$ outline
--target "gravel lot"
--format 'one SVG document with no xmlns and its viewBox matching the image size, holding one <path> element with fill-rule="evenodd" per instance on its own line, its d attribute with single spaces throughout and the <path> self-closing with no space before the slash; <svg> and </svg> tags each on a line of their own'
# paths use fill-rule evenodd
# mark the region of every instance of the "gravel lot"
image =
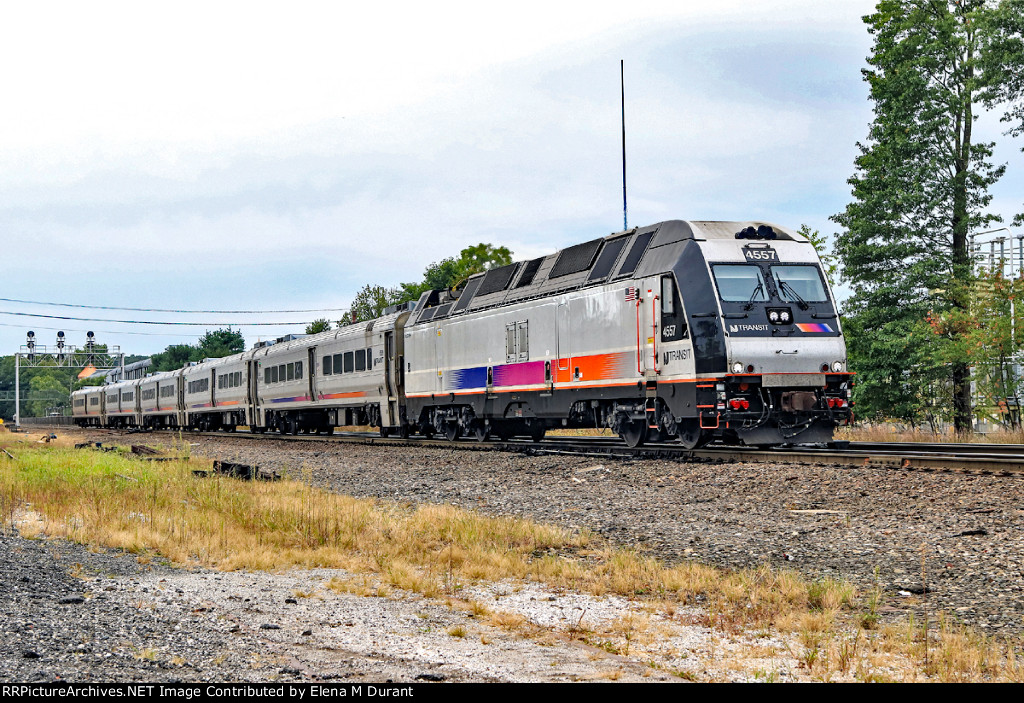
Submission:
<svg viewBox="0 0 1024 703">
<path fill-rule="evenodd" d="M 453 450 L 274 441 L 225 436 L 221 438 L 190 437 L 195 453 L 281 472 L 307 472 L 318 484 L 343 493 L 413 502 L 450 503 L 492 514 L 515 515 L 595 531 L 616 544 L 629 545 L 672 562 L 687 559 L 724 566 L 769 565 L 792 568 L 813 577 L 832 574 L 866 588 L 877 582 L 885 593 L 885 617 L 942 609 L 989 633 L 1018 634 L 1024 629 L 1024 556 L 1022 530 L 1024 478 L 827 467 L 614 460 Z M 642 658 L 608 657 L 569 643 L 525 640 L 466 618 L 466 614 L 414 597 L 403 600 L 339 596 L 322 588 L 332 573 L 236 574 L 182 570 L 54 540 L 27 540 L 10 533 L 0 536 L 0 603 L 5 617 L 0 645 L 0 680 L 238 681 L 337 679 L 348 681 L 469 681 L 664 680 L 671 678 L 643 667 Z M 608 602 L 569 605 L 564 594 L 484 594 L 539 623 L 554 617 L 568 622 L 584 611 L 594 618 Z M 696 629 L 672 635 L 684 657 L 671 666 L 694 671 L 698 678 L 731 679 L 738 675 L 707 669 L 707 634 Z M 772 660 L 783 680 L 798 677 L 791 662 Z M 469 636 L 452 637 L 449 629 L 467 625 Z M 922 595 L 922 558 L 929 592 Z M 92 439 L 114 441 L 107 433 L 92 433 Z M 558 610 L 537 611 L 550 601 Z"/>
<path fill-rule="evenodd" d="M 631 461 L 438 449 L 266 441 L 255 445 L 245 438 L 195 438 L 197 452 L 211 457 L 237 461 L 276 471 L 311 472 L 314 481 L 337 492 L 415 502 L 450 503 L 492 514 L 513 515 L 595 531 L 617 544 L 632 546 L 670 562 L 688 559 L 725 567 L 766 565 L 794 568 L 811 577 L 835 576 L 869 589 L 877 582 L 884 591 L 889 616 L 940 609 L 987 632 L 1024 632 L 1024 477 L 956 474 L 885 469 L 755 463 L 732 464 Z"/>
</svg>

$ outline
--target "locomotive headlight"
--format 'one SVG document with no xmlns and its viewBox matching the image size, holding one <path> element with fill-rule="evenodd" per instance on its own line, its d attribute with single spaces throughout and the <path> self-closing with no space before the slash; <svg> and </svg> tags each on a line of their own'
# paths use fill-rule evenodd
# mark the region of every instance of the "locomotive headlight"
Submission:
<svg viewBox="0 0 1024 703">
<path fill-rule="evenodd" d="M 779 318 L 779 314 L 778 312 L 773 310 L 769 314 L 769 318 L 771 322 L 778 322 Z"/>
<path fill-rule="evenodd" d="M 843 363 L 837 360 L 833 362 L 831 367 L 833 372 L 841 372 L 843 369 Z"/>
<path fill-rule="evenodd" d="M 788 310 L 780 311 L 780 318 L 782 322 L 786 323 L 790 322 L 791 318 L 790 312 Z"/>
<path fill-rule="evenodd" d="M 744 367 L 742 363 L 737 361 L 733 364 L 732 369 L 733 373 L 737 374 L 742 373 Z"/>
</svg>

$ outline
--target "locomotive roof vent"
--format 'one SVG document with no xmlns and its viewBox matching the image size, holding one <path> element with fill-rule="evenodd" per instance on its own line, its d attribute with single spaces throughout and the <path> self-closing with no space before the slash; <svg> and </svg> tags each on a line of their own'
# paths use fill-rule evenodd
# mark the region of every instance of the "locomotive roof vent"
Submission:
<svg viewBox="0 0 1024 703">
<path fill-rule="evenodd" d="M 759 225 L 756 229 L 751 225 L 736 233 L 735 239 L 753 239 L 774 240 L 778 238 L 776 231 L 770 225 Z"/>
</svg>

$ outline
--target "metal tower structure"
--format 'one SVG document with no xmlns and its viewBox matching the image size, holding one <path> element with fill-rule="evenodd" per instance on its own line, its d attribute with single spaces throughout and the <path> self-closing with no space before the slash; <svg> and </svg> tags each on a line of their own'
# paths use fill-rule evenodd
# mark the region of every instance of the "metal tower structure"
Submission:
<svg viewBox="0 0 1024 703">
<path fill-rule="evenodd" d="M 57 331 L 55 344 L 51 347 L 37 344 L 35 333 L 29 330 L 26 336 L 26 344 L 21 346 L 15 354 L 15 428 L 20 427 L 20 370 L 22 366 L 29 368 L 57 368 L 106 370 L 121 368 L 123 376 L 124 355 L 118 346 L 109 346 L 96 343 L 94 332 L 88 331 L 85 345 L 81 347 L 66 344 L 64 331 Z"/>
</svg>

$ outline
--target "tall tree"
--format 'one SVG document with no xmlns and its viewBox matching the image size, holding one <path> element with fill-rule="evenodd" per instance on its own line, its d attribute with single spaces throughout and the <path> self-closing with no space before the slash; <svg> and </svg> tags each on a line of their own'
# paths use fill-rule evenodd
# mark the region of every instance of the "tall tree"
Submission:
<svg viewBox="0 0 1024 703">
<path fill-rule="evenodd" d="M 153 355 L 150 372 L 168 371 L 180 369 L 190 362 L 200 361 L 205 358 L 220 358 L 242 352 L 245 348 L 244 338 L 240 332 L 230 328 L 207 331 L 198 341 L 197 345 L 180 344 L 167 346 L 163 352 Z"/>
<path fill-rule="evenodd" d="M 240 332 L 230 328 L 208 331 L 198 340 L 198 347 L 200 354 L 200 358 L 219 358 L 242 352 L 245 348 L 244 338 Z"/>
<path fill-rule="evenodd" d="M 983 36 L 984 48 L 981 58 L 981 69 L 985 87 L 982 97 L 986 106 L 991 109 L 1005 109 L 1000 121 L 1011 125 L 1008 134 L 1017 137 L 1024 136 L 1024 0 L 1002 0 L 991 12 L 984 16 Z M 1024 225 L 1024 212 L 1015 215 L 1014 225 Z"/>
<path fill-rule="evenodd" d="M 325 318 L 319 318 L 310 323 L 305 330 L 305 334 L 311 335 L 331 330 L 331 322 Z"/>
<path fill-rule="evenodd" d="M 999 93 L 997 87 L 1008 79 L 1002 66 L 983 57 L 993 16 L 1001 5 L 983 0 L 880 0 L 875 13 L 864 18 L 875 41 L 864 75 L 875 111 L 867 142 L 862 144 L 851 183 L 854 200 L 834 220 L 846 230 L 836 243 L 845 279 L 854 291 L 845 311 L 864 338 L 851 345 L 851 366 L 860 371 L 858 401 L 891 393 L 898 370 L 905 400 L 934 392 L 936 365 L 941 365 L 952 394 L 951 414 L 957 433 L 971 431 L 970 365 L 957 340 L 963 331 L 955 324 L 943 326 L 946 334 L 920 335 L 921 323 L 927 319 L 963 319 L 969 310 L 972 284 L 969 234 L 1001 219 L 985 210 L 991 199 L 988 189 L 1006 169 L 991 162 L 993 143 L 978 142 L 972 134 L 980 102 Z M 879 365 L 864 362 L 881 361 L 886 349 L 904 355 Z"/>
<path fill-rule="evenodd" d="M 403 283 L 391 289 L 377 285 L 367 284 L 357 293 L 349 310 L 338 325 L 344 325 L 370 320 L 380 316 L 387 306 L 417 300 L 425 291 L 455 288 L 470 276 L 512 262 L 512 253 L 507 247 L 482 243 L 462 249 L 458 258 L 448 257 L 427 267 L 422 281 L 415 283 Z"/>
</svg>

